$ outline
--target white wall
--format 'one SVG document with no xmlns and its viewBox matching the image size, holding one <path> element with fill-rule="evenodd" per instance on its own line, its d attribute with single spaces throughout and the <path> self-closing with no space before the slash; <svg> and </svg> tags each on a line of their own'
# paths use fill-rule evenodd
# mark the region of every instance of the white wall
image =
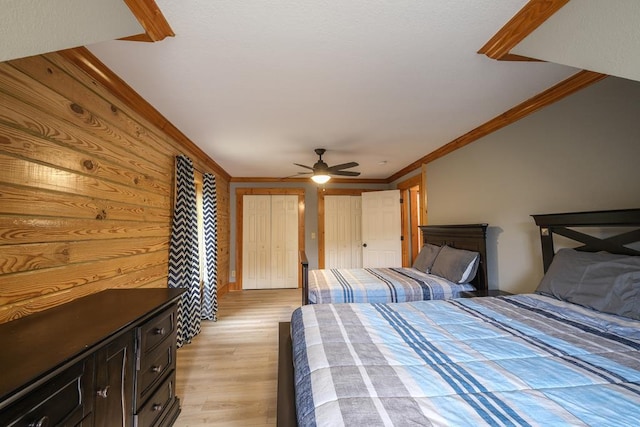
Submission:
<svg viewBox="0 0 640 427">
<path fill-rule="evenodd" d="M 488 263 L 490 287 L 516 292 L 529 292 L 534 290 L 542 276 L 542 264 L 539 238 L 531 214 L 630 208 L 640 208 L 640 83 L 613 77 L 604 80 L 554 104 L 476 142 L 427 165 L 428 220 L 430 224 L 446 224 L 487 222 L 490 226 L 488 237 Z"/>
</svg>

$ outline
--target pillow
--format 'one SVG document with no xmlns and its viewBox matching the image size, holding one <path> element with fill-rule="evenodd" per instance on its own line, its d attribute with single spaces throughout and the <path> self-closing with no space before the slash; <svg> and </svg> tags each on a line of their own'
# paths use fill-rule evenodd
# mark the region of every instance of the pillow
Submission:
<svg viewBox="0 0 640 427">
<path fill-rule="evenodd" d="M 572 249 L 561 249 L 556 253 L 548 270 L 537 288 L 536 292 L 597 310 L 602 312 L 640 320 L 640 256 L 633 256 L 614 254 L 603 252 L 594 253 L 579 251 Z"/>
<path fill-rule="evenodd" d="M 456 249 L 448 246 L 443 246 L 439 252 L 431 269 L 431 274 L 437 275 L 455 283 L 467 283 L 474 279 L 477 272 L 479 261 L 479 252 Z"/>
<path fill-rule="evenodd" d="M 437 256 L 440 251 L 441 247 L 436 245 L 426 243 L 421 249 L 412 266 L 413 268 L 417 269 L 426 273 L 430 273 L 431 268 Z"/>
</svg>

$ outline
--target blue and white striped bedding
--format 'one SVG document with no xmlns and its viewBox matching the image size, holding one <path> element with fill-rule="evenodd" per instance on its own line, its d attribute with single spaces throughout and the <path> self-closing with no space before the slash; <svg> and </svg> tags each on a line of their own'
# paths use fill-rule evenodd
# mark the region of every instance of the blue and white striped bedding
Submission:
<svg viewBox="0 0 640 427">
<path fill-rule="evenodd" d="M 441 277 L 425 273 L 413 268 L 363 268 L 361 269 L 326 269 L 309 271 L 308 295 L 310 304 L 337 303 L 373 303 L 402 302 L 457 298 L 462 291 L 471 291 L 475 289 L 471 284 L 456 284 Z"/>
<path fill-rule="evenodd" d="M 481 425 L 592 426 L 637 426 L 640 418 L 640 322 L 594 311 L 547 297 L 526 295 L 386 304 L 327 304 L 302 306 L 291 317 L 298 422 L 300 426 L 477 426 Z"/>
</svg>

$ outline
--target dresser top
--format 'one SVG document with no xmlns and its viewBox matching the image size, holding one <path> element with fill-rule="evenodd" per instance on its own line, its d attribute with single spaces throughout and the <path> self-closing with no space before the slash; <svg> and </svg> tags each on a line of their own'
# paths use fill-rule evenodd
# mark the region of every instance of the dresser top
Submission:
<svg viewBox="0 0 640 427">
<path fill-rule="evenodd" d="M 0 342 L 2 346 L 0 353 L 0 402 L 26 386 L 45 379 L 105 344 L 119 333 L 142 322 L 175 302 L 185 290 L 183 289 L 148 288 L 150 289 L 110 289 L 78 299 L 44 311 L 0 325 Z"/>
</svg>

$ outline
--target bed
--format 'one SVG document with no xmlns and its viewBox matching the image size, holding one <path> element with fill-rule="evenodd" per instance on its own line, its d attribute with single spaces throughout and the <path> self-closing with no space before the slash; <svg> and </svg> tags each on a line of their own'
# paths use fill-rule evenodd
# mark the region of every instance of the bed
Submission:
<svg viewBox="0 0 640 427">
<path fill-rule="evenodd" d="M 302 304 L 370 302 L 404 302 L 422 300 L 456 298 L 462 291 L 487 290 L 486 249 L 486 236 L 487 224 L 466 224 L 464 225 L 434 225 L 420 226 L 423 239 L 423 246 L 413 267 L 404 268 L 400 267 L 348 269 L 319 269 L 309 270 L 306 256 L 303 251 L 300 255 L 303 277 Z"/>
<path fill-rule="evenodd" d="M 536 294 L 385 304 L 324 304 L 303 306 L 294 312 L 291 324 L 281 323 L 278 393 L 278 426 L 401 425 L 471 425 L 636 425 L 640 415 L 640 288 L 640 252 L 629 244 L 640 241 L 640 210 L 607 211 L 534 216 L 541 237 L 545 275 Z M 594 237 L 577 230 L 581 227 L 623 227 L 622 232 L 606 237 Z M 554 249 L 554 234 L 584 243 L 579 249 Z M 572 275 L 580 275 L 579 286 L 566 286 Z M 601 291 L 609 276 L 612 290 Z M 616 298 L 596 298 L 595 293 Z M 575 292 L 576 287 L 589 292 Z M 598 253 L 605 248 L 609 254 Z"/>
</svg>

